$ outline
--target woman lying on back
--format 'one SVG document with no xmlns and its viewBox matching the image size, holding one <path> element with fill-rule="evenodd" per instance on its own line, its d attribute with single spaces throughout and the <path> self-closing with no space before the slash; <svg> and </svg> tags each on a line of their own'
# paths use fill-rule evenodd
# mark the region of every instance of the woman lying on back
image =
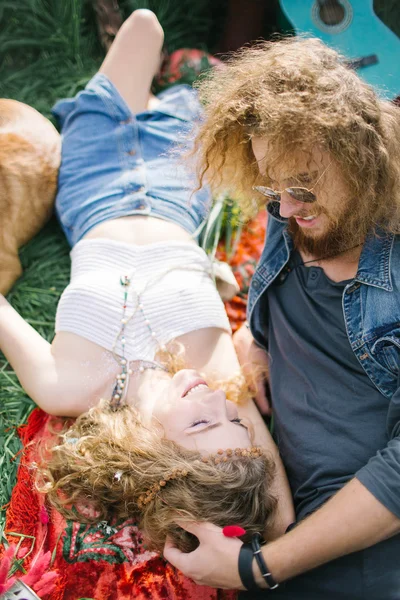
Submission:
<svg viewBox="0 0 400 600">
<path fill-rule="evenodd" d="M 177 86 L 156 97 L 149 90 L 159 62 L 164 33 L 153 12 L 139 9 L 124 23 L 98 74 L 76 98 L 59 102 L 54 110 L 62 129 L 62 156 L 56 210 L 72 250 L 71 282 L 61 297 L 57 313 L 55 338 L 50 345 L 1 298 L 0 309 L 0 348 L 11 363 L 28 395 L 49 414 L 79 418 L 51 451 L 48 464 L 42 467 L 42 489 L 47 492 L 53 504 L 67 517 L 80 520 L 91 519 L 85 506 L 88 502 L 96 520 L 136 515 L 151 547 L 162 549 L 166 536 L 171 534 L 181 548 L 190 549 L 195 541 L 174 523 L 179 516 L 196 520 L 210 520 L 219 525 L 239 524 L 250 533 L 268 528 L 269 538 L 283 533 L 294 517 L 285 474 L 272 439 L 253 403 L 238 364 L 225 309 L 213 283 L 211 262 L 193 239 L 193 234 L 206 216 L 210 201 L 208 189 L 192 194 L 194 186 L 178 156 L 169 150 L 201 115 L 196 93 L 186 86 Z"/>
</svg>

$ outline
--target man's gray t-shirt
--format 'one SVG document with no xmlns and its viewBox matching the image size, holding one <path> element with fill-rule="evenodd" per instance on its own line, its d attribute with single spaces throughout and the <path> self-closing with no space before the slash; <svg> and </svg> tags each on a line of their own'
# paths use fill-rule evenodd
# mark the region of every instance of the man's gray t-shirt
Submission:
<svg viewBox="0 0 400 600">
<path fill-rule="evenodd" d="M 376 388 L 365 373 L 351 349 L 346 332 L 342 307 L 342 293 L 347 282 L 334 283 L 329 279 L 321 268 L 302 265 L 300 254 L 294 253 L 290 265 L 290 272 L 283 272 L 267 291 L 265 309 L 269 311 L 268 348 L 270 355 L 270 382 L 274 416 L 274 435 L 287 471 L 295 503 L 298 520 L 313 511 L 355 475 L 377 452 L 388 444 L 386 428 L 388 401 Z"/>
</svg>

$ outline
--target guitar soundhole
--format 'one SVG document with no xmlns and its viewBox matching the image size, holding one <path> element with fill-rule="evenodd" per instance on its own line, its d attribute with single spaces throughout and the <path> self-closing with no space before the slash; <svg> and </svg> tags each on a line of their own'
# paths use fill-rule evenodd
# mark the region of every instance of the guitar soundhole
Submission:
<svg viewBox="0 0 400 600">
<path fill-rule="evenodd" d="M 344 31 L 350 24 L 352 20 L 352 9 L 348 0 L 317 0 L 312 7 L 312 17 L 315 24 L 323 31 L 330 33 L 338 33 Z"/>
<path fill-rule="evenodd" d="M 320 18 L 326 25 L 330 26 L 337 25 L 343 21 L 345 16 L 345 9 L 339 2 L 335 2 L 324 2 L 322 6 L 320 6 Z"/>
</svg>

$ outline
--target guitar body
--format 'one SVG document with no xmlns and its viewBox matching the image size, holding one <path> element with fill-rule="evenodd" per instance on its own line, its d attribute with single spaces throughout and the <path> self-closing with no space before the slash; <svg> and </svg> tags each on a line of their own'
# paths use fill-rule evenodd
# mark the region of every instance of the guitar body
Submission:
<svg viewBox="0 0 400 600">
<path fill-rule="evenodd" d="M 297 34 L 305 34 L 311 37 L 318 37 L 325 43 L 346 56 L 351 61 L 357 62 L 365 57 L 365 66 L 359 66 L 356 71 L 366 82 L 375 87 L 380 96 L 392 99 L 400 94 L 400 40 L 375 14 L 373 10 L 373 0 L 327 0 L 323 1 L 311 0 L 280 0 L 281 9 Z"/>
</svg>

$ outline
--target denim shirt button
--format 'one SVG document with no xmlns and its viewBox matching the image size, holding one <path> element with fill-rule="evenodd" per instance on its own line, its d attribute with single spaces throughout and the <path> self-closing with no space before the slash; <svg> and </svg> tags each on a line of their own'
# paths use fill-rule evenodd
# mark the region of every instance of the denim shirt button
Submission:
<svg viewBox="0 0 400 600">
<path fill-rule="evenodd" d="M 348 287 L 347 294 L 349 294 L 351 293 L 360 287 L 362 285 L 358 282 L 356 282 L 356 283 L 349 288 Z"/>
<path fill-rule="evenodd" d="M 258 290 L 260 287 L 260 282 L 257 280 L 256 280 L 252 282 L 252 287 L 256 290 Z"/>
<path fill-rule="evenodd" d="M 277 282 L 280 283 L 284 283 L 287 276 L 287 274 L 284 270 L 278 275 L 277 280 Z"/>
<path fill-rule="evenodd" d="M 135 199 L 131 196 L 129 197 L 128 202 L 130 210 L 141 212 L 145 214 L 149 214 L 151 211 L 151 207 L 152 209 L 151 203 L 147 201 L 144 199 Z"/>
</svg>

